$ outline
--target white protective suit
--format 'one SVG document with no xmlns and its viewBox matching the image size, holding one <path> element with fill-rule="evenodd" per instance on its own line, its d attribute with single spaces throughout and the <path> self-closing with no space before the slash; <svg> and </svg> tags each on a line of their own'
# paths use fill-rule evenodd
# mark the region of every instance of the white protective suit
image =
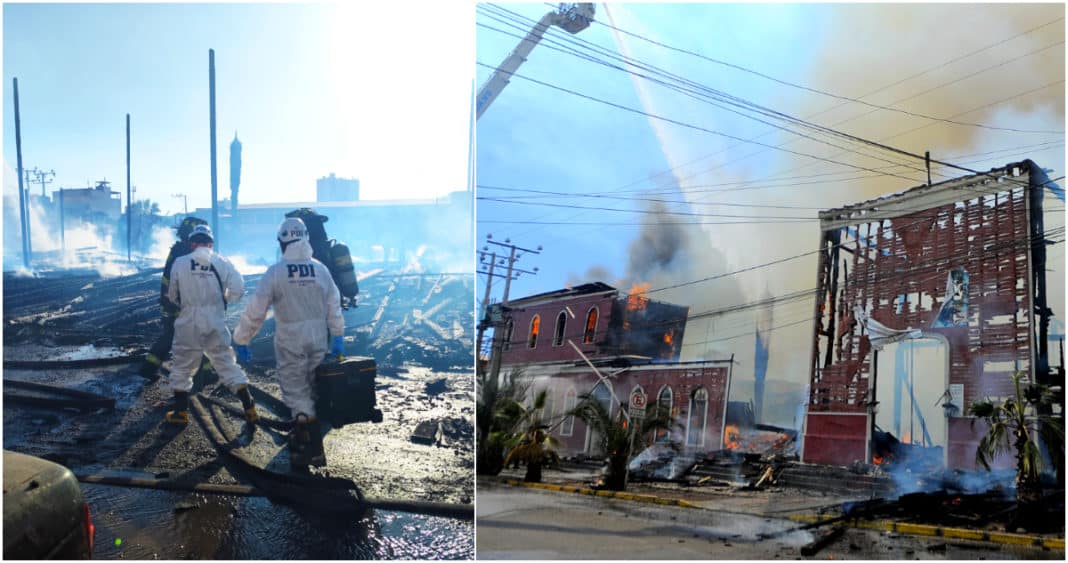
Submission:
<svg viewBox="0 0 1068 563">
<path fill-rule="evenodd" d="M 235 354 L 231 347 L 231 334 L 225 323 L 224 297 L 227 304 L 239 301 L 244 294 L 243 278 L 230 261 L 206 247 L 199 247 L 190 254 L 177 258 L 173 263 L 168 293 L 169 299 L 181 307 L 174 326 L 173 358 L 170 379 L 172 391 L 191 391 L 194 376 L 200 364 L 202 354 L 207 356 L 223 383 L 233 391 L 248 382 L 247 376 L 236 363 Z"/>
<path fill-rule="evenodd" d="M 306 239 L 287 245 L 281 261 L 271 266 L 265 273 L 244 312 L 235 333 L 234 342 L 246 346 L 260 328 L 266 317 L 268 309 L 273 305 L 275 324 L 274 348 L 283 400 L 294 418 L 301 413 L 311 417 L 315 416 L 314 394 L 315 370 L 325 356 L 328 348 L 328 336 L 343 336 L 344 322 L 340 306 L 340 295 L 328 269 L 324 264 L 312 258 L 312 249 Z"/>
</svg>

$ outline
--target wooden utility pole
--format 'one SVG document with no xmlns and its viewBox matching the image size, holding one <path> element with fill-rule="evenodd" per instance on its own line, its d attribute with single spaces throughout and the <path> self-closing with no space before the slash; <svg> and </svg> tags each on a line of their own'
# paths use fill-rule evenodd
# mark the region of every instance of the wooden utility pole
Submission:
<svg viewBox="0 0 1068 563">
<path fill-rule="evenodd" d="M 28 223 L 27 225 L 28 213 L 27 203 L 23 185 L 23 168 L 21 144 L 21 131 L 18 86 L 17 78 L 13 78 L 13 93 L 17 162 L 17 167 L 19 198 L 19 207 L 23 263 L 26 268 L 30 268 L 31 253 Z"/>
<path fill-rule="evenodd" d="M 508 268 L 505 278 L 505 286 L 503 296 L 500 304 L 502 311 L 506 313 L 511 281 L 523 273 L 535 275 L 538 269 L 524 270 L 515 267 L 515 263 L 523 256 L 520 252 L 539 254 L 542 249 L 540 245 L 536 250 L 519 247 L 511 243 L 509 239 L 505 239 L 504 243 L 498 242 L 491 239 L 487 243 L 509 249 Z M 491 369 L 490 376 L 494 381 L 498 381 L 505 336 L 501 330 L 507 323 L 496 323 L 494 329 L 493 345 L 491 353 Z"/>
<path fill-rule="evenodd" d="M 478 322 L 478 332 L 476 340 L 476 372 L 481 375 L 483 368 L 481 360 L 481 353 L 485 330 L 491 321 L 489 317 L 489 311 L 491 290 L 496 260 L 496 253 L 490 253 L 486 272 L 487 276 L 485 295 L 482 304 L 482 315 Z M 481 252 L 480 261 L 485 265 L 487 256 L 485 252 Z"/>
<path fill-rule="evenodd" d="M 212 215 L 211 228 L 213 229 L 214 247 L 217 251 L 219 246 L 220 227 L 218 221 L 217 169 L 216 123 L 215 88 L 215 73 L 214 50 L 209 48 L 209 86 L 210 140 L 210 164 L 211 168 L 210 172 L 211 188 Z"/>
<path fill-rule="evenodd" d="M 132 208 L 133 202 L 132 198 L 131 185 L 130 160 L 130 114 L 126 114 L 126 172 L 127 194 L 127 246 L 128 262 L 131 262 L 132 232 Z"/>
</svg>

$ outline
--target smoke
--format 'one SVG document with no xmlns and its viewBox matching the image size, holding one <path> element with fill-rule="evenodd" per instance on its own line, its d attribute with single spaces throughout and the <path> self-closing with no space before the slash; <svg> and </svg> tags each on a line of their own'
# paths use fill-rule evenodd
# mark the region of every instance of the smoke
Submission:
<svg viewBox="0 0 1068 563">
<path fill-rule="evenodd" d="M 243 276 L 263 273 L 267 270 L 268 266 L 261 261 L 253 262 L 249 260 L 246 256 L 240 255 L 227 255 L 227 257 L 237 270 Z"/>
<path fill-rule="evenodd" d="M 985 5 L 979 10 L 966 5 L 867 4 L 824 7 L 820 30 L 811 37 L 818 42 L 792 74 L 760 68 L 790 81 L 856 98 L 927 69 L 936 69 L 864 98 L 871 103 L 959 121 L 1020 129 L 1061 130 L 1064 122 L 1064 24 L 1056 23 L 945 66 L 939 64 L 1065 16 L 1063 5 Z M 910 163 L 919 170 L 899 169 L 906 178 L 875 175 L 865 171 L 748 144 L 735 144 L 649 119 L 649 123 L 672 170 L 667 175 L 688 204 L 687 211 L 815 218 L 818 209 L 834 208 L 915 187 L 927 181 L 922 162 L 865 149 L 881 158 Z M 692 313 L 758 300 L 762 289 L 774 296 L 813 288 L 817 278 L 815 250 L 821 237 L 817 220 L 799 222 L 742 221 L 734 225 L 709 225 L 681 232 L 669 225 L 645 227 L 633 241 L 627 275 L 660 287 L 722 274 L 794 256 L 805 256 L 718 280 L 652 294 L 653 298 L 689 305 Z M 1029 157 L 1063 175 L 1063 145 L 1041 152 L 999 152 L 981 160 L 956 157 L 1065 139 L 1062 135 L 1019 133 L 943 123 L 895 112 L 880 111 L 852 102 L 827 112 L 842 101 L 772 83 L 649 47 L 631 38 L 616 35 L 620 51 L 664 67 L 683 62 L 693 65 L 683 74 L 760 103 L 855 135 L 981 170 Z M 887 162 L 769 129 L 753 129 L 755 124 L 637 81 L 635 90 L 645 112 L 678 117 L 681 106 L 688 122 L 752 137 L 770 130 L 758 142 L 866 168 L 886 167 Z M 748 351 L 754 349 L 753 329 L 762 322 L 757 308 L 689 322 L 683 349 L 683 360 L 738 353 L 731 399 L 748 392 Z M 809 298 L 777 305 L 767 345 L 776 351 L 769 357 L 768 376 L 802 384 L 809 378 L 813 304 Z M 611 7 L 618 26 L 676 45 L 679 41 L 658 33 L 627 7 Z M 835 182 L 785 181 L 778 188 L 760 188 L 758 180 L 832 173 L 852 180 Z M 1054 310 L 1063 312 L 1063 276 L 1049 287 Z M 967 173 L 935 168 L 932 180 L 938 181 Z M 673 219 L 652 206 L 653 217 L 661 221 Z M 770 49 L 783 48 L 771 40 Z"/>
<path fill-rule="evenodd" d="M 595 265 L 588 268 L 584 274 L 570 273 L 567 275 L 566 284 L 568 288 L 587 283 L 600 282 L 615 286 L 621 285 L 622 281 L 614 279 L 614 276 L 608 268 L 600 265 Z"/>
<path fill-rule="evenodd" d="M 670 224 L 671 216 L 665 203 L 658 202 L 646 203 L 645 212 L 654 220 L 662 223 L 643 227 L 634 241 L 630 243 L 627 271 L 629 277 L 636 281 L 643 281 L 660 274 L 673 271 L 683 266 L 688 257 L 689 237 L 683 227 Z"/>
</svg>

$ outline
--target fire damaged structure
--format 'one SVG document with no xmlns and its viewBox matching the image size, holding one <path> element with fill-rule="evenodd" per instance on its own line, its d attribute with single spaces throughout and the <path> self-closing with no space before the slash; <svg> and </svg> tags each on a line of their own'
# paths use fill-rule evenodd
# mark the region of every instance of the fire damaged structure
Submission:
<svg viewBox="0 0 1068 563">
<path fill-rule="evenodd" d="M 697 456 L 723 448 L 727 400 L 731 379 L 732 359 L 694 362 L 678 362 L 689 308 L 648 299 L 638 286 L 628 295 L 604 283 L 596 282 L 513 300 L 503 310 L 504 342 L 501 355 L 502 371 L 519 370 L 532 382 L 531 392 L 549 391 L 544 415 L 558 423 L 551 430 L 562 456 L 597 455 L 594 432 L 576 417 L 560 418 L 575 407 L 583 394 L 590 394 L 615 416 L 619 408 L 626 409 L 631 418 L 642 417 L 652 409 L 667 409 L 678 424 L 676 432 L 657 434 L 655 441 L 675 441 L 683 445 L 687 453 Z"/>
<path fill-rule="evenodd" d="M 966 414 L 969 405 L 978 400 L 1011 396 L 1013 372 L 1024 371 L 1029 381 L 1063 386 L 1063 368 L 1051 372 L 1048 355 L 1048 331 L 1052 312 L 1046 303 L 1046 235 L 1043 222 L 1043 195 L 1051 180 L 1036 163 L 1026 160 L 981 173 L 929 185 L 820 213 L 821 233 L 808 407 L 802 443 L 802 462 L 845 466 L 856 461 L 880 462 L 885 444 L 898 441 L 875 426 L 879 403 L 889 400 L 876 394 L 880 379 L 896 375 L 879 372 L 879 350 L 899 342 L 922 342 L 941 349 L 937 369 L 943 379 L 928 383 L 944 390 L 941 395 L 912 397 L 913 404 L 941 404 L 932 433 L 920 418 L 926 448 L 946 469 L 974 469 L 976 445 L 987 428 Z"/>
</svg>

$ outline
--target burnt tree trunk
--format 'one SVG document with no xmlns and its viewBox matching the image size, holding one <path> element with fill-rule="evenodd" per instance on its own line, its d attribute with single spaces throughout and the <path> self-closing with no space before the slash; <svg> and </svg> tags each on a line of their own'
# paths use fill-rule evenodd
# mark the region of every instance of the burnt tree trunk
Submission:
<svg viewBox="0 0 1068 563">
<path fill-rule="evenodd" d="M 540 483 L 542 480 L 542 468 L 543 464 L 539 462 L 531 462 L 527 464 L 526 472 L 524 478 L 524 482 Z"/>
</svg>

